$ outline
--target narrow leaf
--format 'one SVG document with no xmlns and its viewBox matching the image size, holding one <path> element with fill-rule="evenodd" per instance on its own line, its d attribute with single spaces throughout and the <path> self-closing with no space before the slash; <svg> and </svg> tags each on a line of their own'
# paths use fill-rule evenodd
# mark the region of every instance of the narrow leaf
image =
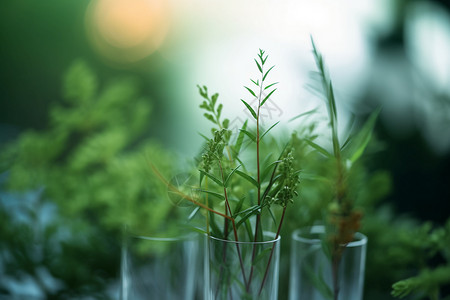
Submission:
<svg viewBox="0 0 450 300">
<path fill-rule="evenodd" d="M 241 100 L 250 112 L 255 119 L 257 119 L 257 115 L 255 111 L 253 109 L 248 103 L 241 99 Z"/>
<path fill-rule="evenodd" d="M 212 108 L 214 108 L 214 107 L 219 95 L 220 94 L 216 93 L 212 95 L 211 100 L 212 104 Z"/>
<path fill-rule="evenodd" d="M 259 82 L 255 82 L 254 80 L 250 79 L 255 85 L 259 87 Z"/>
<path fill-rule="evenodd" d="M 245 86 L 243 87 L 246 88 L 249 92 L 249 93 L 255 97 L 257 97 L 253 90 L 252 90 L 249 88 Z"/>
<path fill-rule="evenodd" d="M 298 115 L 290 119 L 289 122 L 291 122 L 302 117 L 310 115 L 316 113 L 318 110 L 318 108 L 315 108 L 313 109 Z"/>
<path fill-rule="evenodd" d="M 260 65 L 255 58 L 254 60 L 260 72 L 262 73 L 262 69 Z"/>
<path fill-rule="evenodd" d="M 245 227 L 248 237 L 250 241 L 254 240 L 252 226 L 251 228 L 251 224 L 248 218 L 245 222 Z"/>
<path fill-rule="evenodd" d="M 277 224 L 276 219 L 273 213 L 271 208 L 270 207 L 269 205 L 268 210 L 271 216 L 274 226 L 278 225 Z"/>
<path fill-rule="evenodd" d="M 268 165 L 266 167 L 261 174 L 261 181 L 263 182 L 272 169 L 272 167 L 276 166 L 276 165 L 282 161 L 283 160 L 278 160 L 276 161 L 275 161 Z"/>
<path fill-rule="evenodd" d="M 218 184 L 218 185 L 223 186 L 223 182 L 217 178 L 213 175 L 209 173 L 202 170 L 199 170 L 201 174 L 205 175 L 206 176 Z"/>
<path fill-rule="evenodd" d="M 201 193 L 206 193 L 219 199 L 223 200 L 225 199 L 224 195 L 220 194 L 221 193 L 214 192 L 207 190 L 200 189 L 197 191 L 203 192 Z"/>
<path fill-rule="evenodd" d="M 241 171 L 237 170 L 235 172 L 243 178 L 245 179 L 256 187 L 260 186 L 259 185 L 258 182 L 254 178 L 247 174 Z"/>
<path fill-rule="evenodd" d="M 200 206 L 196 206 L 192 212 L 188 217 L 188 221 L 192 220 L 198 212 L 200 210 Z"/>
<path fill-rule="evenodd" d="M 241 197 L 241 198 L 237 204 L 234 211 L 233 216 L 235 216 L 241 211 L 245 198 L 246 197 Z"/>
<path fill-rule="evenodd" d="M 217 116 L 219 119 L 223 108 L 223 104 L 219 104 L 217 110 Z"/>
<path fill-rule="evenodd" d="M 273 86 L 279 83 L 280 82 L 277 82 L 270 84 L 265 87 L 264 90 L 268 89 Z"/>
<path fill-rule="evenodd" d="M 309 139 L 305 139 L 305 142 L 308 144 L 320 153 L 326 156 L 327 157 L 331 158 L 332 156 L 327 150 L 310 140 Z"/>
<path fill-rule="evenodd" d="M 248 120 L 246 120 L 243 125 L 239 133 L 238 137 L 234 146 L 235 155 L 238 156 L 239 153 L 244 139 L 244 134 L 243 130 L 245 131 L 247 127 Z"/>
<path fill-rule="evenodd" d="M 254 135 L 248 131 L 246 130 L 241 129 L 240 131 L 247 135 L 253 142 L 256 142 L 256 138 L 255 135 Z"/>
<path fill-rule="evenodd" d="M 263 100 L 260 105 L 261 108 L 264 104 L 269 98 L 277 89 L 276 87 L 275 89 L 270 92 Z"/>
<path fill-rule="evenodd" d="M 250 217 L 253 215 L 257 214 L 260 210 L 262 208 L 258 205 L 256 205 L 242 212 L 243 215 L 244 213 L 244 216 L 236 223 L 236 227 L 240 226 L 243 222 L 244 222 Z"/>
<path fill-rule="evenodd" d="M 203 114 L 205 118 L 206 118 L 215 124 L 217 124 L 215 119 L 214 119 L 213 115 L 206 113 Z"/>
<path fill-rule="evenodd" d="M 344 156 L 348 158 L 352 162 L 354 162 L 360 158 L 364 152 L 371 139 L 374 127 L 376 123 L 377 118 L 380 112 L 380 109 L 376 109 L 370 116 L 360 131 L 348 142 L 346 147 L 345 147 L 343 152 Z"/>
<path fill-rule="evenodd" d="M 227 187 L 228 187 L 229 179 L 230 181 L 231 177 L 234 173 L 241 165 L 238 165 L 237 167 L 233 169 L 227 177 L 225 181 L 225 182 L 224 186 Z"/>
<path fill-rule="evenodd" d="M 263 82 L 271 70 L 275 67 L 275 65 L 270 68 L 268 70 L 264 75 L 262 79 Z"/>
<path fill-rule="evenodd" d="M 279 124 L 280 121 L 279 121 L 274 124 L 267 130 L 261 135 L 260 139 L 261 141 L 263 137 L 273 128 L 278 124 Z"/>
</svg>

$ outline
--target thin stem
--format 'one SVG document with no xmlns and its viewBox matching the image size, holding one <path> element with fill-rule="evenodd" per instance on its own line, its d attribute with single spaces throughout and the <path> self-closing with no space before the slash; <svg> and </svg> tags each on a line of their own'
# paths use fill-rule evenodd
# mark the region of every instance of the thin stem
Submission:
<svg viewBox="0 0 450 300">
<path fill-rule="evenodd" d="M 260 109 L 261 99 L 262 95 L 263 81 L 264 71 L 262 63 L 261 70 L 261 82 L 259 92 L 256 123 L 257 121 L 256 130 L 256 139 L 257 173 L 257 180 L 258 184 L 257 191 L 257 195 L 258 205 L 262 204 L 261 203 L 261 191 L 260 168 L 260 133 L 259 129 Z M 256 219 L 254 239 L 254 243 L 256 243 L 258 237 L 261 217 L 260 213 L 257 214 Z M 253 264 L 252 264 L 248 284 L 246 288 L 247 292 L 249 292 L 251 282 L 253 274 L 254 268 Z M 252 262 L 256 255 L 256 244 L 253 245 Z"/>
<path fill-rule="evenodd" d="M 197 201 L 193 199 L 189 196 L 185 194 L 180 191 L 174 186 L 164 178 L 164 177 L 153 164 L 149 163 L 153 171 L 163 183 L 167 185 L 170 190 L 187 200 L 213 213 L 221 216 L 232 221 L 234 225 L 234 219 L 231 217 L 227 215 L 221 213 L 210 208 L 204 204 Z"/>
<path fill-rule="evenodd" d="M 339 259 L 336 254 L 333 260 L 332 267 L 333 285 L 333 292 L 334 300 L 338 300 L 339 294 L 338 274 L 340 258 Z"/>
<path fill-rule="evenodd" d="M 259 294 L 257 295 L 260 295 L 262 291 L 266 281 L 268 273 L 272 258 L 274 250 L 276 245 L 274 244 L 272 247 L 268 262 L 261 285 L 259 290 Z M 284 206 L 281 218 L 277 231 L 275 239 L 276 240 L 278 239 L 281 229 L 284 219 L 287 206 Z"/>
</svg>

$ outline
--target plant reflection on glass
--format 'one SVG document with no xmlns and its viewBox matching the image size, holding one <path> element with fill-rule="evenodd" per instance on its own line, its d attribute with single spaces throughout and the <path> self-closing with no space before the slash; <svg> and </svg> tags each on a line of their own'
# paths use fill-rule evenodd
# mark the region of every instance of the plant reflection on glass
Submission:
<svg viewBox="0 0 450 300">
<path fill-rule="evenodd" d="M 188 200 L 207 210 L 205 215 L 206 225 L 205 233 L 210 236 L 224 240 L 232 240 L 236 242 L 254 242 L 251 252 L 251 264 L 245 268 L 243 256 L 247 253 L 242 253 L 239 243 L 235 244 L 239 265 L 239 279 L 237 275 L 228 273 L 221 267 L 219 271 L 222 278 L 227 274 L 234 277 L 227 280 L 241 280 L 241 297 L 262 294 L 274 251 L 274 246 L 265 252 L 257 243 L 265 241 L 263 237 L 268 229 L 275 228 L 275 241 L 279 236 L 287 206 L 297 195 L 297 187 L 299 180 L 299 172 L 293 168 L 293 147 L 287 142 L 278 155 L 269 152 L 276 141 L 267 133 L 279 123 L 277 122 L 264 131 L 260 122 L 260 110 L 275 91 L 277 82 L 266 84 L 266 79 L 275 66 L 265 69 L 268 56 L 260 49 L 255 62 L 259 72 L 259 78 L 255 80 L 251 79 L 252 87 L 244 87 L 256 103 L 257 107 L 252 107 L 249 102 L 241 99 L 256 123 L 256 129 L 249 128 L 247 120 L 242 126 L 235 139 L 232 139 L 232 131 L 228 130 L 230 120 L 222 117 L 223 104 L 218 103 L 218 93 L 209 96 L 207 86 L 197 86 L 203 101 L 200 106 L 204 111 L 204 116 L 214 124 L 211 138 L 203 136 L 206 142 L 198 167 L 199 175 L 197 197 L 192 197 L 184 194 L 161 176 L 171 190 Z M 266 265 L 262 272 L 255 272 L 255 263 L 261 259 L 261 255 L 266 257 Z M 244 153 L 249 153 L 252 161 L 248 162 L 242 158 Z M 226 251 L 224 247 L 222 266 L 226 265 Z M 255 166 L 253 172 L 246 167 L 247 163 Z M 270 139 L 270 147 L 264 147 L 265 141 Z M 255 288 L 254 280 L 258 280 L 258 287 Z M 223 223 L 216 219 L 222 217 Z M 154 171 L 158 174 L 158 170 L 153 166 Z M 278 222 L 276 216 L 281 214 Z M 219 286 L 215 292 L 217 296 Z"/>
</svg>

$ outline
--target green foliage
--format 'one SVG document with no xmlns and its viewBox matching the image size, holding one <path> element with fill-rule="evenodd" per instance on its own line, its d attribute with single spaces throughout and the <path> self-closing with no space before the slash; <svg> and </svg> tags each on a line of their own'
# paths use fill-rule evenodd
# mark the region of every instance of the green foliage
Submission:
<svg viewBox="0 0 450 300">
<path fill-rule="evenodd" d="M 265 71 L 267 56 L 264 51 L 260 50 L 255 60 L 261 79 L 251 81 L 257 88 L 244 87 L 252 97 L 257 98 L 258 104 L 256 108 L 252 107 L 247 101 L 240 99 L 257 122 L 256 131 L 248 130 L 246 121 L 237 136 L 235 145 L 230 145 L 231 132 L 227 128 L 227 119 L 221 120 L 223 104 L 218 102 L 218 94 L 208 95 L 207 87 L 198 87 L 200 95 L 204 100 L 199 107 L 206 111 L 204 116 L 216 126 L 212 128 L 213 138 L 207 140 L 200 166 L 200 184 L 205 184 L 200 189 L 204 198 L 197 201 L 202 201 L 208 205 L 212 214 L 223 209 L 223 214 L 232 218 L 235 234 L 244 223 L 246 226 L 244 236 L 248 235 L 251 240 L 257 240 L 262 231 L 259 219 L 251 230 L 253 234 L 248 234 L 251 224 L 246 221 L 253 217 L 260 218 L 263 209 L 270 209 L 271 204 L 277 204 L 284 208 L 298 195 L 296 190 L 300 175 L 294 169 L 292 149 L 284 149 L 278 158 L 273 159 L 273 154 L 268 155 L 266 161 L 260 161 L 260 153 L 263 147 L 262 138 L 268 134 L 270 130 L 278 124 L 277 122 L 264 132 L 260 132 L 259 121 L 260 109 L 276 89 L 272 90 L 266 97 L 261 94 L 266 87 L 265 81 L 274 66 Z M 248 172 L 246 165 L 240 157 L 241 146 L 247 138 L 249 144 L 253 144 L 255 148 L 247 147 L 245 151 L 256 161 L 257 172 Z M 208 226 L 212 226 L 211 230 L 221 238 L 227 239 L 230 232 L 228 225 L 229 219 L 225 219 L 221 230 L 212 215 Z M 220 203 L 216 203 L 213 198 L 224 200 Z M 247 193 L 234 193 L 243 190 Z M 268 173 L 273 173 L 269 178 Z M 213 196 L 212 200 L 207 198 Z M 264 172 L 264 177 L 260 176 Z"/>
<path fill-rule="evenodd" d="M 411 230 L 402 236 L 400 242 L 403 249 L 406 249 L 407 254 L 410 259 L 409 264 L 419 269 L 418 275 L 394 283 L 392 287 L 392 295 L 396 297 L 403 298 L 411 293 L 426 295 L 431 299 L 440 299 L 440 287 L 450 284 L 450 218 L 445 226 L 433 229 L 431 223 L 426 223 L 412 231 Z M 441 257 L 444 261 L 441 265 L 434 267 L 428 266 L 428 261 L 437 257 Z"/>
<path fill-rule="evenodd" d="M 119 232 L 125 223 L 132 229 L 144 234 L 155 234 L 170 225 L 164 221 L 176 215 L 174 208 L 167 199 L 167 188 L 155 178 L 149 167 L 149 162 L 155 162 L 164 173 L 168 174 L 175 162 L 174 156 L 155 142 L 144 137 L 149 124 L 151 108 L 150 101 L 139 94 L 139 84 L 132 78 L 122 78 L 103 84 L 101 89 L 96 75 L 83 60 L 77 60 L 70 68 L 64 78 L 64 103 L 55 103 L 50 109 L 50 127 L 43 131 L 26 131 L 14 142 L 2 150 L 3 159 L 9 162 L 8 188 L 12 190 L 26 190 L 43 186 L 45 197 L 57 203 L 63 215 L 71 217 L 75 216 Z"/>
</svg>

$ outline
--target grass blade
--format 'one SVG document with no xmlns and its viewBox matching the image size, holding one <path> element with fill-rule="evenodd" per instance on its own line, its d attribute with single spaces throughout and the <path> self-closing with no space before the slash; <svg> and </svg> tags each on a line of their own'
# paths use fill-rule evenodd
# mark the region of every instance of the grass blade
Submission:
<svg viewBox="0 0 450 300">
<path fill-rule="evenodd" d="M 241 99 L 241 100 L 250 112 L 255 119 L 255 120 L 257 119 L 257 115 L 256 113 L 250 105 L 245 101 Z"/>
<path fill-rule="evenodd" d="M 263 137 L 273 128 L 278 124 L 281 122 L 279 121 L 274 124 L 267 130 L 261 135 L 260 139 L 261 141 Z"/>
<path fill-rule="evenodd" d="M 246 88 L 249 92 L 249 93 L 255 97 L 257 97 L 256 94 L 253 92 L 254 91 L 249 88 L 245 86 L 243 87 Z"/>
<path fill-rule="evenodd" d="M 237 170 L 234 172 L 239 175 L 243 178 L 247 180 L 249 182 L 256 187 L 260 186 L 259 185 L 258 182 L 254 178 L 247 174 L 241 171 Z"/>
<path fill-rule="evenodd" d="M 199 170 L 201 174 L 205 175 L 206 176 L 218 184 L 218 185 L 223 186 L 223 182 L 219 179 L 217 178 L 213 175 L 209 173 L 202 170 Z"/>
<path fill-rule="evenodd" d="M 277 89 L 276 87 L 275 89 L 270 92 L 263 100 L 260 105 L 261 108 L 264 104 L 269 98 Z"/>
<path fill-rule="evenodd" d="M 326 156 L 327 157 L 331 158 L 332 156 L 327 150 L 310 140 L 309 139 L 305 139 L 305 142 L 316 150 L 320 153 Z"/>
</svg>

